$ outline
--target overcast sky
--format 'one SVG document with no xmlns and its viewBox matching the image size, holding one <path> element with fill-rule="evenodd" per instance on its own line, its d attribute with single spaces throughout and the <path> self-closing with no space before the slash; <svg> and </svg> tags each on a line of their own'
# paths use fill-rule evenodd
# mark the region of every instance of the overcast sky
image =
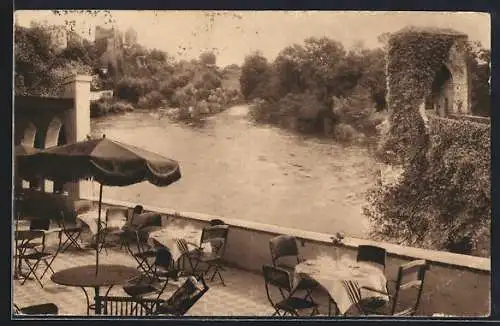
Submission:
<svg viewBox="0 0 500 326">
<path fill-rule="evenodd" d="M 385 32 L 394 32 L 408 25 L 446 27 L 468 34 L 470 40 L 480 41 L 484 47 L 490 48 L 490 17 L 485 13 L 394 12 L 317 11 L 301 12 L 263 11 L 219 12 L 191 11 L 111 11 L 115 26 L 122 30 L 131 27 L 137 31 L 139 43 L 149 48 L 157 48 L 165 51 L 177 58 L 191 59 L 196 57 L 205 50 L 214 50 L 217 54 L 217 64 L 223 66 L 233 63 L 241 64 L 245 56 L 254 50 L 260 50 L 268 59 L 273 59 L 282 48 L 294 43 L 301 43 L 306 38 L 312 36 L 319 37 L 326 36 L 342 42 L 347 48 L 360 43 L 367 47 L 379 47 L 377 36 Z M 81 34 L 94 30 L 95 25 L 104 25 L 104 14 L 93 17 L 83 14 L 68 14 L 63 17 L 54 15 L 51 11 L 16 11 L 15 21 L 22 26 L 29 26 L 31 21 L 46 21 L 51 24 L 61 24 L 66 19 L 75 20 Z"/>
</svg>

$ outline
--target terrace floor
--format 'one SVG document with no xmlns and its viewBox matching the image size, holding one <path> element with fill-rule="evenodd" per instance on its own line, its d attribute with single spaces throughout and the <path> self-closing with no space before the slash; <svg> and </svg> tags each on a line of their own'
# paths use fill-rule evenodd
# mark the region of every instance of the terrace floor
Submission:
<svg viewBox="0 0 500 326">
<path fill-rule="evenodd" d="M 227 268 L 223 273 L 226 286 L 222 285 L 220 281 L 209 282 L 210 290 L 188 311 L 187 316 L 270 316 L 274 311 L 267 300 L 263 280 L 261 276 L 233 268 Z M 53 301 L 59 308 L 59 315 L 86 315 L 85 295 L 80 288 L 70 287 L 55 284 L 50 279 L 50 271 L 42 280 L 43 288 L 34 280 L 28 280 L 23 286 L 19 280 L 13 280 L 13 302 L 20 307 Z M 95 250 L 82 251 L 69 251 L 59 254 L 56 258 L 52 266 L 56 272 L 67 268 L 95 263 Z M 135 260 L 124 250 L 108 249 L 108 253 L 101 252 L 100 259 L 101 264 L 118 264 L 136 267 Z M 168 286 L 162 298 L 167 298 L 176 288 L 174 283 L 172 286 Z M 120 287 L 116 287 L 111 290 L 110 295 L 126 295 Z M 94 290 L 88 290 L 90 296 Z"/>
</svg>

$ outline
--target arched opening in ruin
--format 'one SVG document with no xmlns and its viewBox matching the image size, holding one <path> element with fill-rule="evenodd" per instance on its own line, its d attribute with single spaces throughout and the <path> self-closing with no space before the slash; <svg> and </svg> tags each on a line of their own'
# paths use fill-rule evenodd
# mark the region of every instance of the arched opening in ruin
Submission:
<svg viewBox="0 0 500 326">
<path fill-rule="evenodd" d="M 448 69 L 444 63 L 436 73 L 431 87 L 431 93 L 426 100 L 426 109 L 431 110 L 435 112 L 440 116 L 445 116 L 453 111 L 453 96 L 454 98 L 453 89 L 453 77 L 449 69 Z"/>
</svg>

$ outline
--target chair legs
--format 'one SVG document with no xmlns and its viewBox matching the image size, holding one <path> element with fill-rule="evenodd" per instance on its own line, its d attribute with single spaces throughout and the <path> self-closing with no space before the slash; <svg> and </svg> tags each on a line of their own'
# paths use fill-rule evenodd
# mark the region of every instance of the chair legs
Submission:
<svg viewBox="0 0 500 326">
<path fill-rule="evenodd" d="M 43 289 L 43 285 L 41 281 L 49 268 L 53 274 L 55 272 L 54 271 L 51 266 L 52 262 L 53 262 L 55 257 L 53 254 L 49 256 L 37 259 L 32 259 L 30 257 L 26 257 L 23 259 L 25 262 L 29 270 L 27 274 L 25 275 L 21 285 L 24 285 L 31 275 L 33 275 L 33 276 Z M 39 277 L 36 272 L 41 262 L 43 262 L 46 266 L 41 276 Z M 52 257 L 52 259 L 48 263 L 47 259 L 48 257 Z M 35 260 L 35 263 L 33 264 L 29 261 L 34 260 Z M 40 253 L 38 253 L 33 254 L 36 255 Z"/>
<path fill-rule="evenodd" d="M 78 240 L 80 237 L 82 232 L 80 231 L 63 231 L 64 235 L 66 236 L 66 240 L 62 243 L 61 247 L 60 252 L 65 252 L 68 248 L 72 246 L 77 249 L 79 250 L 83 250 L 83 249 L 78 242 Z"/>
</svg>

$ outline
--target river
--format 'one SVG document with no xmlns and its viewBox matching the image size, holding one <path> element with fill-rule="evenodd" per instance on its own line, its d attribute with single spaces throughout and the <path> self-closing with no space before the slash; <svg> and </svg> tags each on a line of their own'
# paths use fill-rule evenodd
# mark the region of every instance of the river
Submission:
<svg viewBox="0 0 500 326">
<path fill-rule="evenodd" d="M 164 207 L 186 212 L 198 212 L 226 217 L 327 233 L 343 232 L 347 235 L 365 237 L 369 227 L 367 220 L 363 215 L 364 193 L 374 182 L 377 165 L 375 160 L 366 149 L 359 147 L 344 147 L 331 140 L 298 135 L 273 127 L 252 124 L 247 116 L 248 107 L 244 106 L 235 106 L 207 120 L 203 127 L 195 127 L 174 123 L 162 115 L 143 112 L 134 112 L 123 115 L 103 117 L 92 121 L 92 133 L 97 134 L 105 133 L 107 137 L 147 149 L 180 161 L 182 180 L 166 188 L 158 188 L 146 182 L 126 187 L 105 187 L 103 197 Z M 97 195 L 97 185 L 93 192 Z"/>
</svg>

